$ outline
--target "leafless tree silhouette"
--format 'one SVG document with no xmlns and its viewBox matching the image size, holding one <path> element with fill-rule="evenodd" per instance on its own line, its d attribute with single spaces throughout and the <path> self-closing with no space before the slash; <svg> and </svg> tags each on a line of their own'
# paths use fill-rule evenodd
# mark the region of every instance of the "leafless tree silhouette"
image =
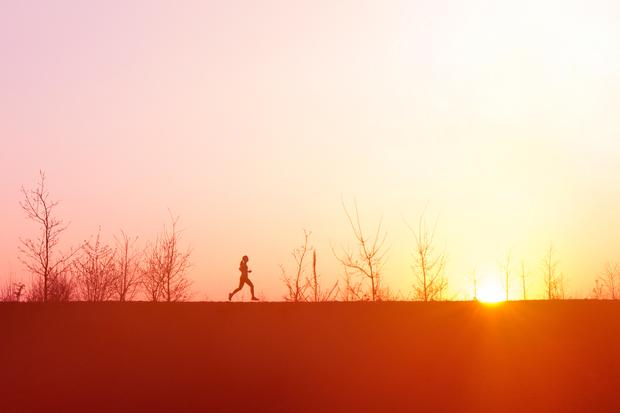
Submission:
<svg viewBox="0 0 620 413">
<path fill-rule="evenodd" d="M 0 288 L 0 302 L 20 302 L 22 297 L 24 296 L 25 288 L 25 284 L 20 281 L 14 281 L 12 276 L 9 277 L 3 284 Z"/>
<path fill-rule="evenodd" d="M 140 263 L 141 253 L 136 250 L 135 245 L 137 237 L 133 238 L 129 237 L 125 232 L 121 230 L 120 237 L 115 237 L 116 249 L 116 254 L 115 265 L 116 273 L 114 285 L 114 295 L 117 300 L 122 302 L 133 300 L 138 292 L 138 288 L 142 283 L 142 273 L 140 267 Z"/>
<path fill-rule="evenodd" d="M 296 302 L 307 301 L 305 294 L 306 292 L 307 285 L 304 281 L 304 276 L 306 268 L 305 259 L 310 248 L 308 246 L 308 239 L 311 233 L 304 229 L 304 240 L 301 245 L 293 250 L 291 254 L 296 264 L 294 275 L 288 275 L 284 267 L 281 264 L 282 277 L 287 289 L 287 295 L 283 298 L 287 301 Z"/>
<path fill-rule="evenodd" d="M 610 299 L 615 300 L 620 299 L 620 266 L 616 263 L 608 263 L 605 266 L 603 272 L 595 281 L 595 286 L 593 292 L 596 299 Z"/>
<path fill-rule="evenodd" d="M 161 233 L 153 244 L 146 251 L 146 268 L 143 277 L 143 284 L 148 297 L 152 301 L 164 301 L 168 302 L 183 301 L 189 298 L 191 282 L 185 277 L 190 264 L 190 249 L 181 251 L 179 245 L 181 233 L 177 228 L 178 218 L 171 218 L 171 228 L 169 229 L 165 226 Z"/>
<path fill-rule="evenodd" d="M 521 260 L 521 271 L 520 276 L 522 284 L 522 286 L 523 300 L 527 300 L 526 280 L 527 274 L 527 273 L 524 260 Z"/>
<path fill-rule="evenodd" d="M 437 220 L 431 229 L 428 226 L 423 215 L 419 219 L 417 231 L 410 226 L 409 227 L 415 238 L 416 246 L 414 253 L 414 263 L 413 267 L 414 275 L 414 298 L 426 302 L 431 301 L 435 301 L 444 299 L 448 284 L 445 274 L 446 257 L 445 252 L 436 252 L 435 239 Z"/>
<path fill-rule="evenodd" d="M 300 247 L 293 250 L 291 254 L 295 261 L 296 265 L 294 275 L 290 277 L 282 264 L 281 267 L 283 280 L 287 288 L 287 294 L 284 299 L 291 302 L 310 301 L 319 302 L 331 300 L 336 296 L 338 281 L 335 282 L 331 289 L 324 291 L 320 284 L 320 277 L 316 269 L 317 257 L 316 250 L 308 245 L 311 232 L 304 230 L 304 240 Z M 306 261 L 311 250 L 312 252 L 312 272 L 308 274 Z"/>
<path fill-rule="evenodd" d="M 473 299 L 474 301 L 478 301 L 477 293 L 478 281 L 477 274 L 477 270 L 475 267 L 472 273 L 473 291 Z"/>
<path fill-rule="evenodd" d="M 605 293 L 604 288 L 600 280 L 601 279 L 595 279 L 595 285 L 593 288 L 592 293 L 594 298 L 597 299 L 605 299 Z"/>
<path fill-rule="evenodd" d="M 357 203 L 355 201 L 354 206 L 353 214 L 351 214 L 343 202 L 343 207 L 357 244 L 357 252 L 353 252 L 343 249 L 341 256 L 334 251 L 334 254 L 339 262 L 345 267 L 345 275 L 359 275 L 367 278 L 370 282 L 370 298 L 373 302 L 381 298 L 381 278 L 386 252 L 385 241 L 388 234 L 382 233 L 382 223 L 380 220 L 375 233 L 371 238 L 366 236 L 361 224 Z"/>
<path fill-rule="evenodd" d="M 338 288 L 338 280 L 333 284 L 329 290 L 323 290 L 320 283 L 320 276 L 317 272 L 316 267 L 317 261 L 317 257 L 316 250 L 313 250 L 312 269 L 312 276 L 308 277 L 306 283 L 308 287 L 310 299 L 315 302 L 322 302 L 329 301 L 333 299 L 337 296 Z"/>
<path fill-rule="evenodd" d="M 343 265 L 344 269 L 344 287 L 340 291 L 340 300 L 346 302 L 364 300 L 364 295 L 362 285 L 362 283 L 358 277 L 354 278 L 346 265 Z"/>
<path fill-rule="evenodd" d="M 48 285 L 47 302 L 66 302 L 78 299 L 76 282 L 71 272 L 70 263 L 67 263 L 67 266 L 63 266 L 60 271 L 55 271 L 53 279 Z M 40 276 L 32 280 L 30 287 L 26 293 L 26 301 L 33 302 L 44 302 L 44 280 Z"/>
<path fill-rule="evenodd" d="M 509 251 L 506 256 L 505 260 L 501 265 L 505 278 L 504 285 L 505 283 L 505 300 L 509 302 L 509 284 L 511 272 L 511 267 L 512 255 L 510 251 Z"/>
<path fill-rule="evenodd" d="M 115 262 L 115 253 L 113 249 L 107 245 L 101 243 L 100 238 L 100 228 L 93 242 L 88 241 L 81 247 L 81 252 L 76 258 L 73 263 L 73 268 L 81 300 L 93 302 L 97 302 L 110 300 L 114 294 L 114 287 L 116 275 Z"/>
<path fill-rule="evenodd" d="M 9 302 L 13 301 L 13 282 L 10 280 L 6 280 L 0 287 L 0 302 Z"/>
<path fill-rule="evenodd" d="M 543 275 L 545 290 L 545 295 L 548 300 L 556 299 L 560 299 L 564 297 L 564 288 L 562 276 L 557 271 L 558 262 L 555 256 L 555 251 L 553 245 L 551 245 L 543 259 Z"/>
<path fill-rule="evenodd" d="M 71 285 L 68 281 L 66 271 L 70 264 L 71 253 L 67 256 L 62 256 L 56 252 L 61 235 L 67 227 L 55 214 L 55 209 L 59 202 L 50 200 L 49 193 L 46 187 L 45 173 L 40 170 L 40 177 L 36 187 L 31 190 L 27 190 L 22 186 L 21 191 L 24 197 L 20 204 L 21 208 L 26 214 L 27 219 L 39 225 L 40 235 L 35 238 L 20 239 L 20 260 L 35 277 L 32 287 L 34 290 L 29 293 L 31 300 L 50 301 L 50 290 L 54 289 L 56 295 L 53 299 L 61 299 L 67 296 L 66 288 Z M 54 286 L 54 283 L 61 283 L 62 285 Z"/>
</svg>

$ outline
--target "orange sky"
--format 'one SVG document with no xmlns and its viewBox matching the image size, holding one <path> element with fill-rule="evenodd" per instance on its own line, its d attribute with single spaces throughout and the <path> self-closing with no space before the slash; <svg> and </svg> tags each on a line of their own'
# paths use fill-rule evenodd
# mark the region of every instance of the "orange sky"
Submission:
<svg viewBox="0 0 620 413">
<path fill-rule="evenodd" d="M 66 234 L 65 247 L 79 243 L 101 228 L 108 241 L 121 229 L 151 240 L 168 217 L 168 208 L 180 215 L 185 238 L 193 250 L 194 299 L 222 299 L 237 281 L 239 257 L 248 253 L 255 283 L 268 299 L 279 299 L 283 293 L 279 265 L 292 266 L 290 251 L 301 241 L 303 228 L 313 231 L 312 242 L 319 254 L 319 268 L 327 281 L 340 275 L 329 245 L 349 245 L 351 238 L 340 202 L 356 198 L 369 229 L 383 216 L 391 248 L 384 279 L 392 289 L 410 294 L 413 239 L 403 221 L 415 222 L 425 207 L 430 220 L 439 217 L 438 240 L 448 253 L 447 273 L 453 297 L 466 298 L 472 293 L 468 273 L 476 267 L 483 278 L 497 279 L 499 263 L 510 249 L 516 263 L 524 259 L 531 274 L 531 295 L 541 296 L 540 263 L 546 247 L 553 241 L 572 296 L 587 296 L 606 260 L 620 260 L 620 167 L 620 117 L 620 5 L 611 1 L 539 1 L 514 2 L 352 1 L 248 2 L 236 1 L 184 2 L 182 7 L 154 1 L 110 2 L 94 5 L 77 1 L 39 2 L 4 2 L 0 7 L 0 52 L 5 63 L 0 68 L 1 193 L 0 280 L 11 275 L 28 279 L 16 257 L 19 237 L 33 235 L 34 228 L 19 211 L 20 185 L 33 186 L 39 169 L 46 169 L 52 196 L 60 200 L 59 215 L 72 224 Z M 516 285 L 510 296 L 520 296 Z"/>
</svg>

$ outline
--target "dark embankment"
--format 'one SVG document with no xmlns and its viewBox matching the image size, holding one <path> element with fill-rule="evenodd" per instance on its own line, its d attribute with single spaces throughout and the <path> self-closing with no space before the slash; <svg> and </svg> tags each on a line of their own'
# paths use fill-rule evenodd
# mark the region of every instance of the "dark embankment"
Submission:
<svg viewBox="0 0 620 413">
<path fill-rule="evenodd" d="M 491 307 L 473 303 L 348 303 L 310 304 L 263 303 L 257 304 L 213 303 L 153 304 L 146 303 L 64 304 L 58 305 L 0 304 L 0 411 L 85 411 L 243 411 L 369 411 L 580 412 L 620 412 L 620 304 L 610 302 L 566 301 L 562 302 L 515 302 Z"/>
</svg>

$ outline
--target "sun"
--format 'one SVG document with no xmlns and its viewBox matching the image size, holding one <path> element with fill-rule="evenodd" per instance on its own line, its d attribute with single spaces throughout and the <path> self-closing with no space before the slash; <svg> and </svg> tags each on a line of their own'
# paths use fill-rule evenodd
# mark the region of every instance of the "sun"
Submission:
<svg viewBox="0 0 620 413">
<path fill-rule="evenodd" d="M 481 281 L 477 290 L 477 298 L 480 302 L 489 303 L 497 303 L 505 301 L 505 292 L 502 288 L 500 284 L 493 279 L 486 279 Z"/>
</svg>

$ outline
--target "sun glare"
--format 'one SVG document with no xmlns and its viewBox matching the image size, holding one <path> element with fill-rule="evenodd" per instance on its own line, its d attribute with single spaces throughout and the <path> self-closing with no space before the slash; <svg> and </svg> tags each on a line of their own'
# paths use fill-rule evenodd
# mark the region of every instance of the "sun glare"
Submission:
<svg viewBox="0 0 620 413">
<path fill-rule="evenodd" d="M 479 285 L 477 293 L 477 298 L 480 302 L 489 303 L 497 303 L 505 301 L 505 292 L 499 284 L 499 283 L 489 279 L 485 280 Z"/>
</svg>

